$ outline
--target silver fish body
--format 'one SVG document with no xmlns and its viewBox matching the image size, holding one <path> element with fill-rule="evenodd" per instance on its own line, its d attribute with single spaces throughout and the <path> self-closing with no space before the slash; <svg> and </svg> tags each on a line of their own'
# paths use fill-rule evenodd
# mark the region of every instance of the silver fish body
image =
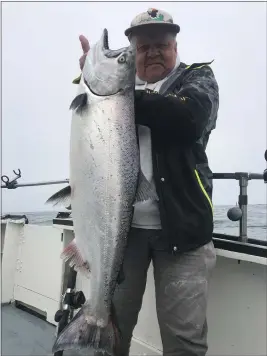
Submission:
<svg viewBox="0 0 267 356">
<path fill-rule="evenodd" d="M 128 90 L 106 98 L 95 98 L 86 87 L 89 103 L 88 108 L 83 115 L 74 114 L 72 122 L 71 136 L 70 171 L 70 182 L 72 194 L 71 200 L 72 212 L 76 243 L 82 255 L 83 260 L 88 262 L 90 270 L 90 281 L 91 293 L 89 314 L 103 325 L 107 325 L 108 321 L 110 304 L 114 291 L 116 280 L 122 261 L 126 240 L 132 217 L 133 205 L 136 193 L 139 171 L 139 156 L 134 119 L 133 90 Z"/>
<path fill-rule="evenodd" d="M 70 198 L 75 237 L 71 244 L 63 251 L 62 257 L 79 271 L 86 274 L 90 279 L 90 297 L 76 315 L 58 337 L 53 348 L 53 352 L 65 349 L 82 348 L 91 348 L 104 351 L 112 355 L 118 343 L 118 333 L 113 311 L 112 300 L 123 259 L 135 201 L 157 199 L 156 193 L 141 171 L 134 113 L 134 87 L 135 77 L 134 50 L 130 47 L 114 51 L 108 50 L 107 31 L 105 30 L 101 40 L 91 48 L 86 59 L 79 86 L 79 93 L 72 103 L 73 113 L 71 131 L 70 160 L 70 186 L 53 195 L 48 202 L 61 202 L 70 194 Z"/>
</svg>

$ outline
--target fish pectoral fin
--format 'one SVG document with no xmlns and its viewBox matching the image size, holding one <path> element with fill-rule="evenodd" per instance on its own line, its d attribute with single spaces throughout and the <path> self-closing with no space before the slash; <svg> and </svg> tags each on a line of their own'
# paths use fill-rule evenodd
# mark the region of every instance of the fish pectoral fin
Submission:
<svg viewBox="0 0 267 356">
<path fill-rule="evenodd" d="M 97 326 L 93 316 L 91 318 L 86 309 L 89 306 L 83 306 L 81 309 L 59 335 L 56 340 L 52 349 L 53 353 L 63 350 L 74 349 L 80 349 L 87 348 L 88 350 L 92 349 L 96 351 L 104 351 L 111 355 L 118 349 L 119 337 L 119 331 L 113 319 L 113 315 L 111 312 L 110 322 L 106 325 L 101 325 L 101 321 L 97 321 Z"/>
<path fill-rule="evenodd" d="M 77 115 L 78 114 L 82 114 L 83 110 L 87 108 L 88 106 L 88 97 L 87 93 L 84 93 L 77 95 L 72 102 L 70 106 L 70 110 L 76 110 Z"/>
<path fill-rule="evenodd" d="M 72 243 L 68 244 L 61 254 L 61 257 L 65 262 L 68 261 L 70 266 L 75 268 L 73 269 L 85 275 L 88 279 L 90 275 L 90 270 L 88 262 L 84 260 L 78 248 L 76 243 L 76 239 L 75 238 L 70 242 Z"/>
<path fill-rule="evenodd" d="M 67 187 L 65 187 L 54 194 L 46 201 L 46 204 L 48 204 L 52 203 L 54 206 L 58 204 L 66 204 L 66 206 L 70 206 L 71 200 L 71 188 L 69 184 Z"/>
<path fill-rule="evenodd" d="M 155 186 L 147 180 L 147 179 L 142 171 L 140 169 L 138 186 L 136 195 L 134 205 L 139 202 L 141 202 L 149 200 L 159 200 L 156 190 Z"/>
</svg>

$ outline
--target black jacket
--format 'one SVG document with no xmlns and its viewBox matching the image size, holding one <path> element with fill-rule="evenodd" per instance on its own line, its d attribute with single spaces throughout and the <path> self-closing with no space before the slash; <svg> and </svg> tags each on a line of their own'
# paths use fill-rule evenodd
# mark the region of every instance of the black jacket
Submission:
<svg viewBox="0 0 267 356">
<path fill-rule="evenodd" d="M 169 243 L 169 249 L 173 252 L 185 252 L 203 245 L 212 240 L 213 224 L 212 187 L 212 173 L 209 168 L 208 161 L 205 151 L 211 130 L 215 128 L 219 103 L 218 85 L 211 69 L 207 63 L 194 64 L 190 66 L 181 63 L 179 67 L 163 85 L 158 93 L 147 91 L 136 92 L 136 123 L 147 126 L 151 129 L 154 176 L 157 192 L 160 198 L 159 203 L 162 229 Z"/>
<path fill-rule="evenodd" d="M 151 129 L 154 177 L 159 198 L 159 205 L 162 228 L 170 253 L 185 252 L 203 245 L 212 240 L 213 224 L 212 187 L 212 174 L 205 151 L 211 130 L 215 128 L 219 103 L 218 86 L 212 71 L 208 63 L 198 63 L 187 66 L 183 62 L 162 85 L 159 93 L 148 91 L 136 91 L 135 109 L 136 113 L 136 123 L 147 126 Z M 79 83 L 80 76 L 72 82 Z"/>
</svg>

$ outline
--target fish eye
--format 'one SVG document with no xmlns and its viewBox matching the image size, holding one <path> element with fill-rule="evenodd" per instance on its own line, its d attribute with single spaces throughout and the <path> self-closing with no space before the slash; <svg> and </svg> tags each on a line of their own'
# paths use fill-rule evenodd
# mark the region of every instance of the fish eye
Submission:
<svg viewBox="0 0 267 356">
<path fill-rule="evenodd" d="M 118 60 L 119 63 L 125 63 L 126 61 L 126 59 L 125 55 L 123 55 L 119 57 Z"/>
</svg>

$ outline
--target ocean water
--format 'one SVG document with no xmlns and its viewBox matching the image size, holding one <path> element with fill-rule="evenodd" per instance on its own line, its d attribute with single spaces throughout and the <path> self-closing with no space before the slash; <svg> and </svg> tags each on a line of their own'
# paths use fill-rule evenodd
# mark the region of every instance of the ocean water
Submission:
<svg viewBox="0 0 267 356">
<path fill-rule="evenodd" d="M 261 240 L 267 240 L 267 205 L 261 204 L 257 205 L 248 205 L 248 237 Z M 224 233 L 232 235 L 239 235 L 239 222 L 233 222 L 228 219 L 227 214 L 228 209 L 233 206 L 227 206 L 214 206 L 214 232 L 220 233 Z M 52 220 L 57 216 L 57 211 L 48 211 L 43 212 L 29 212 L 15 213 L 18 214 L 24 214 L 28 217 L 30 225 L 31 224 L 48 225 L 52 225 Z"/>
</svg>

